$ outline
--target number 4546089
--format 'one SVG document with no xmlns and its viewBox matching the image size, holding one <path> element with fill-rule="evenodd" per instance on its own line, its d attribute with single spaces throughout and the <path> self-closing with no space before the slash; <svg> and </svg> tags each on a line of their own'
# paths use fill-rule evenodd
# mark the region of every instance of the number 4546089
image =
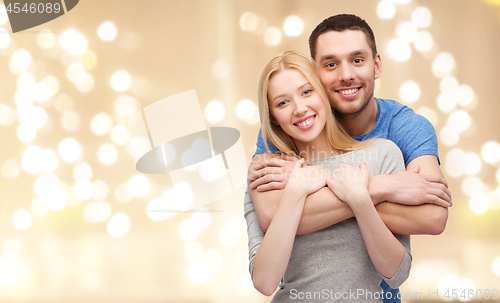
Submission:
<svg viewBox="0 0 500 303">
<path fill-rule="evenodd" d="M 482 289 L 484 290 L 478 289 L 470 289 L 468 290 L 462 289 L 459 294 L 459 289 L 449 289 L 444 293 L 444 297 L 448 299 L 454 300 L 460 298 L 465 300 L 466 299 L 483 299 L 481 298 L 488 299 L 497 299 L 499 295 L 499 293 L 497 289 L 489 290 L 491 289 Z"/>
<path fill-rule="evenodd" d="M 21 3 L 8 3 L 10 4 L 6 7 L 6 11 L 9 13 L 22 13 L 20 12 L 29 13 L 59 13 L 62 6 L 58 3 L 53 4 L 51 3 L 29 3 L 31 4 L 26 3 L 21 7 Z"/>
</svg>

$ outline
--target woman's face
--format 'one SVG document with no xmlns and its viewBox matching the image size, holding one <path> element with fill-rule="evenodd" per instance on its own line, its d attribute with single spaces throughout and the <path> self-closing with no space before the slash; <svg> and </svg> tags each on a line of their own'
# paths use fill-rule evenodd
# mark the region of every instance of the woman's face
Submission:
<svg viewBox="0 0 500 303">
<path fill-rule="evenodd" d="M 317 138 L 323 130 L 326 123 L 326 111 L 324 103 L 319 94 L 301 72 L 295 69 L 286 69 L 280 71 L 269 80 L 268 87 L 268 99 L 272 123 L 280 126 L 282 130 L 294 139 L 303 142 L 311 142 Z"/>
</svg>

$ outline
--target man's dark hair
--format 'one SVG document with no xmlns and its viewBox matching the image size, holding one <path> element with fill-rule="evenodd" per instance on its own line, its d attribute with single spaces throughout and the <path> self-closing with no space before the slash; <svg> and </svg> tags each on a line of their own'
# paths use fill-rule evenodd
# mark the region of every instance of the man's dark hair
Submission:
<svg viewBox="0 0 500 303">
<path fill-rule="evenodd" d="M 311 57 L 315 60 L 316 52 L 316 46 L 318 37 L 322 34 L 330 31 L 334 31 L 341 32 L 347 30 L 361 30 L 365 34 L 368 44 L 373 52 L 374 59 L 377 53 L 375 38 L 372 30 L 366 21 L 355 15 L 349 14 L 339 14 L 330 17 L 322 21 L 312 32 L 309 38 L 309 45 Z"/>
</svg>

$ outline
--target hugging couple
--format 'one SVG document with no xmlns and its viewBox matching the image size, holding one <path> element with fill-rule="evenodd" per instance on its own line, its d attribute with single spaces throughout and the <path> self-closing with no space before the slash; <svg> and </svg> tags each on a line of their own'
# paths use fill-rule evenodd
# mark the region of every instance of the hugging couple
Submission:
<svg viewBox="0 0 500 303">
<path fill-rule="evenodd" d="M 310 57 L 291 50 L 271 60 L 264 69 L 259 82 L 258 97 L 261 125 L 256 152 L 250 165 L 244 209 L 248 228 L 250 271 L 255 288 L 268 297 L 277 291 L 272 302 L 402 302 L 398 287 L 408 278 L 411 265 L 410 235 L 425 234 L 437 235 L 443 232 L 452 202 L 451 195 L 439 166 L 437 138 L 431 122 L 394 100 L 374 98 L 375 79 L 381 76 L 381 57 L 377 51 L 373 31 L 364 20 L 354 15 L 343 14 L 328 17 L 314 29 L 309 38 Z"/>
</svg>

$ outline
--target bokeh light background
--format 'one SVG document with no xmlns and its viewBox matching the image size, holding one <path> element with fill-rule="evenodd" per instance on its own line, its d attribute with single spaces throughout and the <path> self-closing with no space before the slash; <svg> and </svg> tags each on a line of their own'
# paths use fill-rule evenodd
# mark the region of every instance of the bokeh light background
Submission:
<svg viewBox="0 0 500 303">
<path fill-rule="evenodd" d="M 500 77 L 500 0 L 417 1 L 413 0 L 351 1 L 264 1 L 194 0 L 178 1 L 82 0 L 73 10 L 58 19 L 23 32 L 12 34 L 4 8 L 0 3 L 0 286 L 0 302 L 270 302 L 253 289 L 248 272 L 246 227 L 243 215 L 243 188 L 223 199 L 198 210 L 184 213 L 151 212 L 175 194 L 168 175 L 142 175 L 135 170 L 127 146 L 129 117 L 144 107 L 166 97 L 195 88 L 208 126 L 236 127 L 241 132 L 249 161 L 253 153 L 259 124 L 256 103 L 258 78 L 263 67 L 274 56 L 291 49 L 308 54 L 307 36 L 322 19 L 337 13 L 355 13 L 365 18 L 374 30 L 382 59 L 383 73 L 376 86 L 376 96 L 395 99 L 410 106 L 432 122 L 438 135 L 441 167 L 447 178 L 454 200 L 446 230 L 441 236 L 416 236 L 412 237 L 413 265 L 411 276 L 402 288 L 403 292 L 423 292 L 424 298 L 429 289 L 500 289 L 500 168 L 498 81 Z"/>
</svg>

